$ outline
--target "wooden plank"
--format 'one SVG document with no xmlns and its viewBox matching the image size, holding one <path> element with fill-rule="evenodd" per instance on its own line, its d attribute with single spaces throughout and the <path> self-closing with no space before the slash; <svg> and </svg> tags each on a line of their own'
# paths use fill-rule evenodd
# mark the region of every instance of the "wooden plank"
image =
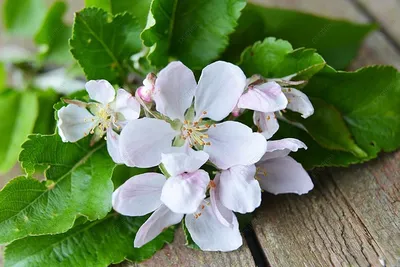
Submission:
<svg viewBox="0 0 400 267">
<path fill-rule="evenodd" d="M 151 259 L 139 264 L 134 264 L 126 262 L 118 266 L 123 267 L 157 267 L 161 266 L 170 267 L 174 266 L 179 267 L 183 266 L 188 267 L 200 267 L 198 266 L 217 267 L 229 266 L 232 267 L 246 267 L 255 266 L 253 258 L 247 245 L 245 244 L 237 251 L 225 253 L 219 252 L 205 252 L 187 248 L 184 244 L 185 242 L 182 229 L 178 229 L 175 235 L 175 239 L 173 243 L 165 246 L 162 250 L 158 251 Z"/>
<path fill-rule="evenodd" d="M 399 24 L 400 6 L 400 2 L 397 0 L 378 0 L 380 1 L 372 0 L 353 0 L 355 1 L 360 4 L 360 5 L 374 20 L 378 22 L 381 26 L 387 33 L 396 43 L 400 48 L 400 29 Z"/>
<path fill-rule="evenodd" d="M 346 169 L 338 169 L 316 170 L 312 176 L 316 176 L 314 190 L 307 195 L 301 196 L 289 195 L 275 196 L 264 194 L 263 204 L 257 213 L 253 222 L 254 229 L 268 259 L 272 266 L 385 266 L 394 266 L 400 258 L 400 167 L 399 163 L 400 152 L 386 155 L 368 164 L 356 166 Z"/>
<path fill-rule="evenodd" d="M 283 8 L 294 9 L 334 18 L 339 18 L 361 23 L 365 23 L 369 22 L 368 17 L 360 11 L 357 7 L 347 0 L 334 0 L 336 1 L 325 0 L 252 0 L 252 2 L 267 6 L 271 6 Z M 360 51 L 359 55 L 351 66 L 352 70 L 366 65 L 377 64 L 385 64 L 394 66 L 400 70 L 400 56 L 395 48 L 388 41 L 382 32 L 377 31 L 367 37 Z M 322 24 L 321 29 L 325 26 Z"/>
</svg>

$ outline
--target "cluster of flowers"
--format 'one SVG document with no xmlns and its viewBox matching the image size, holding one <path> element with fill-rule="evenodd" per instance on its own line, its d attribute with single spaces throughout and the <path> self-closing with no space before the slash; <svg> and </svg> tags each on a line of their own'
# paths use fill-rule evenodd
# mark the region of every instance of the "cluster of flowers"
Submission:
<svg viewBox="0 0 400 267">
<path fill-rule="evenodd" d="M 106 80 L 90 81 L 85 84 L 89 97 L 96 102 L 86 103 L 74 100 L 66 101 L 70 104 L 59 110 L 58 132 L 64 142 L 75 142 L 92 132 L 94 142 L 106 135 L 108 152 L 114 161 L 132 167 L 147 168 L 159 165 L 162 173 L 150 172 L 133 176 L 113 193 L 113 206 L 116 211 L 127 216 L 141 216 L 154 212 L 140 228 L 134 241 L 134 247 L 140 247 L 153 239 L 166 228 L 183 220 L 193 240 L 202 250 L 229 251 L 239 248 L 243 243 L 235 213 L 250 213 L 260 205 L 262 189 L 274 194 L 287 193 L 304 194 L 313 188 L 312 180 L 302 166 L 289 156 L 290 152 L 307 147 L 301 141 L 290 138 L 272 141 L 267 141 L 279 128 L 277 120 L 281 110 L 288 109 L 301 113 L 304 118 L 313 114 L 313 108 L 307 97 L 299 90 L 286 88 L 275 81 L 256 76 L 247 79 L 240 67 L 219 60 L 205 67 L 197 84 L 194 73 L 180 62 L 172 62 L 157 75 L 149 74 L 134 96 L 123 89 L 116 91 Z M 249 127 L 235 119 L 247 110 L 254 110 L 253 120 L 259 131 L 255 132 Z"/>
</svg>

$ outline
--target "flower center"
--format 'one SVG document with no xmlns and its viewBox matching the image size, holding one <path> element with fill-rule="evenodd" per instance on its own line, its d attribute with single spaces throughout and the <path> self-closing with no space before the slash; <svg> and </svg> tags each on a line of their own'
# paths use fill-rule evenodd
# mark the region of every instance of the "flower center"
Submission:
<svg viewBox="0 0 400 267">
<path fill-rule="evenodd" d="M 97 122 L 91 130 L 90 132 L 92 135 L 95 131 L 95 128 L 98 128 L 103 134 L 107 129 L 107 128 L 113 126 L 111 125 L 115 125 L 115 115 L 109 104 L 105 105 L 96 103 L 93 109 L 91 109 L 95 117 L 90 120 L 94 121 L 98 121 Z"/>
<path fill-rule="evenodd" d="M 202 121 L 202 117 L 201 117 L 196 121 L 191 121 L 185 120 L 181 129 L 181 136 L 184 140 L 188 139 L 190 146 L 200 146 L 211 145 L 211 142 L 210 142 L 205 139 L 209 138 L 207 131 L 211 126 L 215 126 L 215 124 L 209 124 L 205 123 Z M 208 114 L 204 111 L 201 115 L 205 115 Z"/>
</svg>

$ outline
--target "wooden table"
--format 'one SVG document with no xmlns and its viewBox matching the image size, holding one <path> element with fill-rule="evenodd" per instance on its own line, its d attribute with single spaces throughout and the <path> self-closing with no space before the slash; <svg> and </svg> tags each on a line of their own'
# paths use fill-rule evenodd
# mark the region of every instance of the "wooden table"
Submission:
<svg viewBox="0 0 400 267">
<path fill-rule="evenodd" d="M 303 196 L 287 195 L 275 196 L 264 194 L 262 206 L 257 211 L 251 227 L 245 230 L 246 244 L 239 250 L 231 253 L 205 252 L 192 250 L 185 247 L 182 231 L 177 231 L 175 241 L 156 254 L 152 259 L 140 264 L 125 263 L 121 266 L 194 266 L 198 267 L 253 266 L 277 266 L 287 267 L 308 266 L 400 266 L 400 151 L 388 154 L 383 154 L 376 160 L 346 169 L 337 168 L 319 169 L 312 172 L 315 188 L 310 194 Z M 400 0 L 253 0 L 261 4 L 301 10 L 358 22 L 375 22 L 381 24 L 381 30 L 370 35 L 365 42 L 358 57 L 352 65 L 353 69 L 369 64 L 390 64 L 400 69 Z"/>
</svg>

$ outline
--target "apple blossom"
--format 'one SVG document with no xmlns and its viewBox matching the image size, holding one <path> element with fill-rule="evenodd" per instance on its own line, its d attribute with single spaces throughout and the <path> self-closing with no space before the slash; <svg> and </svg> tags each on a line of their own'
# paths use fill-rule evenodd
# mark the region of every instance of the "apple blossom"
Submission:
<svg viewBox="0 0 400 267">
<path fill-rule="evenodd" d="M 151 95 L 156 105 L 156 109 L 159 115 L 154 118 L 143 118 L 129 122 L 121 133 L 121 155 L 125 165 L 139 167 L 150 167 L 158 165 L 161 161 L 161 154 L 169 152 L 174 142 L 176 146 L 180 145 L 193 147 L 209 154 L 211 162 L 221 169 L 227 169 L 236 165 L 250 165 L 256 163 L 265 152 L 266 140 L 261 134 L 255 133 L 247 126 L 241 123 L 233 121 L 227 121 L 220 123 L 214 123 L 227 117 L 234 109 L 246 85 L 246 77 L 240 68 L 230 63 L 219 61 L 205 67 L 197 84 L 193 72 L 180 62 L 172 62 L 158 74 Z M 191 106 L 194 98 L 194 107 Z"/>
<path fill-rule="evenodd" d="M 277 131 L 279 127 L 276 114 L 281 110 L 287 109 L 301 113 L 303 118 L 306 118 L 310 116 L 314 113 L 314 109 L 308 97 L 302 92 L 293 88 L 282 87 L 278 82 L 282 79 L 276 79 L 266 80 L 255 75 L 247 80 L 248 82 L 247 90 L 240 98 L 237 105 L 237 109 L 247 109 L 254 110 L 253 119 L 255 125 L 257 125 L 261 133 L 268 139 L 272 137 Z M 297 82 L 284 81 L 284 83 L 289 85 L 299 83 Z M 233 116 L 238 114 L 237 110 Z"/>
<path fill-rule="evenodd" d="M 61 108 L 58 112 L 59 121 L 57 125 L 59 134 L 64 142 L 75 142 L 86 136 L 90 133 L 94 134 L 92 141 L 96 141 L 106 134 L 107 138 L 107 148 L 110 155 L 116 163 L 122 163 L 119 147 L 119 134 L 115 131 L 119 131 L 128 121 L 137 119 L 140 114 L 140 105 L 132 95 L 123 89 L 119 89 L 116 95 L 114 89 L 108 81 L 104 80 L 90 80 L 85 86 L 90 98 L 98 102 L 86 103 L 74 100 L 66 100 L 71 104 Z"/>
</svg>

